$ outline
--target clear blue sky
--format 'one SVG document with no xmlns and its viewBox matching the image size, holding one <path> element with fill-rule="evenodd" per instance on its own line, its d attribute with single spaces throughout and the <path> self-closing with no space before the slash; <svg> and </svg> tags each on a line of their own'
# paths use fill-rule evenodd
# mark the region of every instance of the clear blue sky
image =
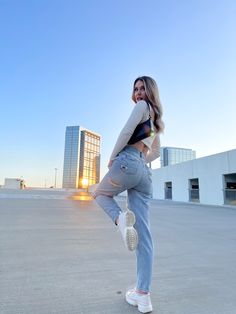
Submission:
<svg viewBox="0 0 236 314">
<path fill-rule="evenodd" d="M 200 157 L 236 148 L 235 133 L 236 99 L 236 2 L 232 0 L 219 1 L 207 0 L 164 0 L 130 1 L 88 0 L 30 0 L 26 1 L 0 0 L 0 102 L 1 106 L 0 125 L 1 150 L 0 159 L 0 184 L 4 184 L 4 177 L 24 177 L 28 186 L 49 186 L 54 184 L 54 167 L 58 168 L 58 183 L 61 184 L 63 164 L 65 127 L 69 125 L 80 125 L 102 135 L 101 156 L 102 175 L 105 174 L 107 162 L 115 141 L 128 116 L 132 109 L 131 92 L 133 81 L 138 75 L 149 75 L 155 78 L 159 86 L 161 99 L 164 110 L 165 132 L 161 138 L 161 146 L 174 146 L 194 149 Z"/>
</svg>

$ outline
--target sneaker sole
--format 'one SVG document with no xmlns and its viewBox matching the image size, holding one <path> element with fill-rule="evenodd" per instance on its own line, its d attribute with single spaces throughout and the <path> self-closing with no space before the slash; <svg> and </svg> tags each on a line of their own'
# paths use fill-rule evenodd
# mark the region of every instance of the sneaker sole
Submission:
<svg viewBox="0 0 236 314">
<path fill-rule="evenodd" d="M 131 251 L 135 250 L 137 248 L 138 240 L 138 235 L 136 230 L 132 227 L 127 227 L 126 230 L 126 242 L 127 248 Z"/>
<path fill-rule="evenodd" d="M 131 211 L 129 209 L 126 213 L 125 218 L 126 216 L 126 226 L 128 227 L 132 227 L 135 223 L 136 219 L 135 218 L 135 214 Z"/>
<path fill-rule="evenodd" d="M 130 304 L 130 305 L 138 307 L 139 312 L 144 313 L 149 313 L 153 311 L 153 309 L 152 305 L 147 306 L 143 306 L 139 304 L 138 303 L 137 301 L 131 298 L 129 298 L 126 294 L 126 298 L 125 298 L 128 304 Z"/>
<path fill-rule="evenodd" d="M 138 304 L 138 308 L 139 312 L 144 313 L 149 313 L 153 311 L 153 310 L 152 306 L 145 306 L 147 307 L 139 305 Z"/>
</svg>

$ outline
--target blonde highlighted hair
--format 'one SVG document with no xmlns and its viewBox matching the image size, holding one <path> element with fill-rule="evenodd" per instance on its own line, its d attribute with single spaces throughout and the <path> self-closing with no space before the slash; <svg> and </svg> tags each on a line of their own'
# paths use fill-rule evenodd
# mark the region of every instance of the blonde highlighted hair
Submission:
<svg viewBox="0 0 236 314">
<path fill-rule="evenodd" d="M 144 85 L 146 94 L 148 99 L 148 102 L 151 106 L 154 112 L 154 120 L 153 122 L 155 126 L 158 133 L 159 133 L 163 132 L 164 128 L 164 124 L 162 120 L 163 111 L 159 95 L 158 87 L 155 81 L 155 80 L 150 77 L 146 76 L 140 76 L 135 80 L 133 86 L 132 99 L 135 103 L 136 101 L 134 93 L 135 83 L 136 85 L 137 81 L 142 81 Z"/>
</svg>

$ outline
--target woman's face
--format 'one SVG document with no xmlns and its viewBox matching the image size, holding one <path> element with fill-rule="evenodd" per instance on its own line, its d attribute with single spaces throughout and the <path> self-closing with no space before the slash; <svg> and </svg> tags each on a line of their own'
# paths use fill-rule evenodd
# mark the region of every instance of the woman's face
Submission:
<svg viewBox="0 0 236 314">
<path fill-rule="evenodd" d="M 139 102 L 137 101 L 143 100 L 148 101 L 147 95 L 146 94 L 145 87 L 143 81 L 139 80 L 135 83 L 134 88 L 134 94 L 135 102 Z"/>
</svg>

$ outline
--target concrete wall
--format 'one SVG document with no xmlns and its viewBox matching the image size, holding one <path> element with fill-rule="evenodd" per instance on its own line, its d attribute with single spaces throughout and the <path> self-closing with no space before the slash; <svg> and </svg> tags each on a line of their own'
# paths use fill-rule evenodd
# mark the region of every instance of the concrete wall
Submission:
<svg viewBox="0 0 236 314">
<path fill-rule="evenodd" d="M 236 173 L 236 149 L 233 150 L 193 160 L 174 165 L 153 170 L 153 198 L 161 199 L 165 199 L 165 182 L 172 182 L 172 199 L 176 201 L 180 201 L 189 202 L 189 179 L 198 178 L 199 182 L 200 203 L 220 205 L 224 204 L 224 196 L 223 192 L 224 186 L 224 174 Z"/>
</svg>

